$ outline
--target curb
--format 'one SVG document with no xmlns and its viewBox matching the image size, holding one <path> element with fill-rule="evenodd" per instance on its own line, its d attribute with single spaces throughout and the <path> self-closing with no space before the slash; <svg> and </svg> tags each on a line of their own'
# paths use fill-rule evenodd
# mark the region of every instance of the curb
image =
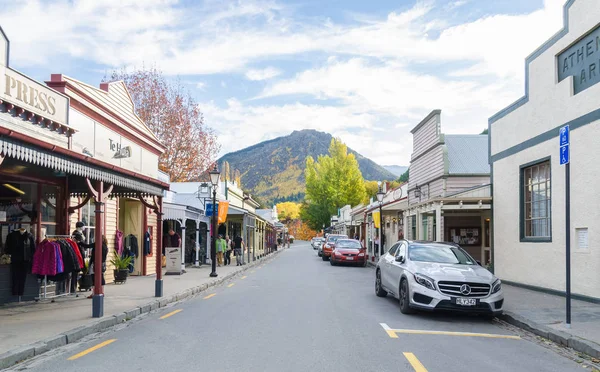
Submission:
<svg viewBox="0 0 600 372">
<path fill-rule="evenodd" d="M 95 322 L 69 330 L 58 335 L 28 345 L 24 345 L 15 349 L 6 352 L 0 355 L 0 370 L 11 367 L 18 363 L 51 350 L 77 341 L 91 334 L 106 330 L 116 325 L 150 312 L 159 308 L 165 307 L 169 304 L 188 298 L 220 284 L 229 279 L 230 279 L 267 260 L 272 259 L 285 250 L 279 249 L 270 256 L 267 256 L 245 265 L 240 270 L 222 277 L 210 283 L 205 283 L 201 285 L 187 289 L 167 297 L 163 297 L 123 312 L 113 315 L 108 315 Z"/>
<path fill-rule="evenodd" d="M 577 337 L 565 332 L 551 328 L 533 321 L 524 317 L 509 311 L 505 311 L 499 318 L 508 323 L 523 329 L 541 337 L 543 337 L 563 346 L 571 348 L 577 351 L 588 355 L 594 358 L 600 358 L 600 345 L 590 341 Z"/>
</svg>

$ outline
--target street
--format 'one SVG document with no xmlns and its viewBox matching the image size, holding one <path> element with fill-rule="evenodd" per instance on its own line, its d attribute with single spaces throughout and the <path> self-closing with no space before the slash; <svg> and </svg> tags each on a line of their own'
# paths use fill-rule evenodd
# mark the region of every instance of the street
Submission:
<svg viewBox="0 0 600 372">
<path fill-rule="evenodd" d="M 475 317 L 444 314 L 402 315 L 396 299 L 376 297 L 374 291 L 374 270 L 369 267 L 333 267 L 319 258 L 307 242 L 297 242 L 275 258 L 193 298 L 159 310 L 105 332 L 55 350 L 20 364 L 12 369 L 43 372 L 88 371 L 296 371 L 577 371 L 583 370 L 577 363 L 527 339 L 523 339 L 511 328 L 499 322 Z"/>
</svg>

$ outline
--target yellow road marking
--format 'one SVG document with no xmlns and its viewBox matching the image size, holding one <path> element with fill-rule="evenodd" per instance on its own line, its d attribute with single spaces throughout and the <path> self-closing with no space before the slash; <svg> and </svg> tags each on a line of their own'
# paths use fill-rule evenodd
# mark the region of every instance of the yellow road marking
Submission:
<svg viewBox="0 0 600 372">
<path fill-rule="evenodd" d="M 384 323 L 379 323 L 382 327 L 391 338 L 398 338 L 398 333 L 405 334 L 439 335 L 453 336 L 476 337 L 490 338 L 507 339 L 513 339 L 517 340 L 521 339 L 520 336 L 507 335 L 464 332 L 435 331 L 421 330 L 399 329 L 392 329 Z"/>
<path fill-rule="evenodd" d="M 202 299 L 209 299 L 215 296 L 216 294 L 217 293 L 213 293 L 211 294 L 206 296 Z"/>
<path fill-rule="evenodd" d="M 90 348 L 83 351 L 68 358 L 68 360 L 74 360 L 79 358 L 99 349 L 112 343 L 117 340 L 115 339 L 110 339 Z"/>
<path fill-rule="evenodd" d="M 245 276 L 241 277 L 241 279 L 246 279 L 247 277 L 248 276 Z"/>
<path fill-rule="evenodd" d="M 179 310 L 175 310 L 165 315 L 164 315 L 158 319 L 165 319 L 178 313 L 182 311 L 182 309 L 177 309 Z"/>
<path fill-rule="evenodd" d="M 229 288 L 235 285 L 235 283 L 231 283 L 226 287 L 230 287 Z"/>
<path fill-rule="evenodd" d="M 414 354 L 409 352 L 403 352 L 404 355 L 416 372 L 427 372 L 427 370 Z"/>
</svg>

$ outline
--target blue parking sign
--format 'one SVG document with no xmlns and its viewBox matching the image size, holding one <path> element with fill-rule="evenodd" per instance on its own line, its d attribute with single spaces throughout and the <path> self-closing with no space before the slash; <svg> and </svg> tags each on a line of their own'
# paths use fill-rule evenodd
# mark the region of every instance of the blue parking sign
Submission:
<svg viewBox="0 0 600 372">
<path fill-rule="evenodd" d="M 566 126 L 561 127 L 559 131 L 560 146 L 563 147 L 561 146 L 569 145 L 570 143 L 570 130 L 569 125 L 564 125 Z"/>
<path fill-rule="evenodd" d="M 569 149 L 569 145 L 565 145 L 560 147 L 560 165 L 564 165 L 569 163 L 570 159 L 569 153 L 570 153 Z"/>
</svg>

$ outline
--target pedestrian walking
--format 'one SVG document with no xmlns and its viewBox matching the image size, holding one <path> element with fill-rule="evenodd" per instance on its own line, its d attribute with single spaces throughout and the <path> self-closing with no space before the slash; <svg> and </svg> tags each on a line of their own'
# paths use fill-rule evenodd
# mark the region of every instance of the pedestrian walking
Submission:
<svg viewBox="0 0 600 372">
<path fill-rule="evenodd" d="M 219 236 L 216 242 L 217 263 L 219 267 L 223 265 L 223 261 L 224 253 L 226 249 L 226 243 L 222 235 L 219 235 Z"/>
<path fill-rule="evenodd" d="M 226 244 L 225 259 L 224 263 L 225 265 L 226 266 L 231 264 L 231 260 L 232 246 L 232 242 L 229 237 L 230 236 L 226 236 L 225 240 Z"/>
<path fill-rule="evenodd" d="M 245 246 L 243 239 L 238 235 L 234 238 L 233 243 L 234 253 L 236 257 L 236 262 L 237 262 L 236 266 L 240 266 L 243 265 L 242 256 L 242 250 Z"/>
</svg>

